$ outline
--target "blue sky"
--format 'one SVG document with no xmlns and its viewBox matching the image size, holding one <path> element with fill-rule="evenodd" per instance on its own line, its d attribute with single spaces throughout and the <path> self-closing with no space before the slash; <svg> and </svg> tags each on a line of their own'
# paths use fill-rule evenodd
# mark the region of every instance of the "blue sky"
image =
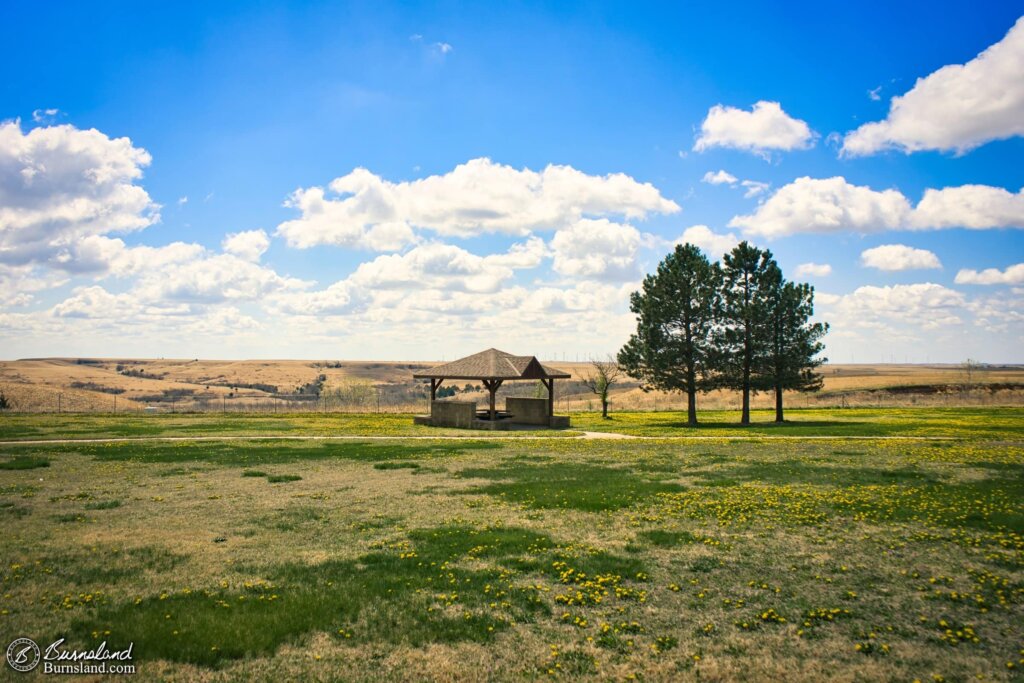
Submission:
<svg viewBox="0 0 1024 683">
<path fill-rule="evenodd" d="M 218 3 L 154 6 L 122 3 L 7 4 L 0 11 L 0 236 L 0 283 L 10 295 L 0 306 L 1 356 L 94 355 L 433 359 L 495 345 L 516 352 L 573 357 L 615 351 L 629 334 L 628 293 L 684 234 L 717 257 L 729 243 L 745 238 L 772 250 L 789 276 L 817 286 L 819 315 L 832 324 L 827 353 L 835 362 L 895 360 L 1020 362 L 1024 342 L 1024 211 L 1024 22 L 1024 3 L 884 3 L 856 7 L 827 3 L 786 3 L 784 10 L 748 2 L 708 6 L 609 4 Z"/>
</svg>

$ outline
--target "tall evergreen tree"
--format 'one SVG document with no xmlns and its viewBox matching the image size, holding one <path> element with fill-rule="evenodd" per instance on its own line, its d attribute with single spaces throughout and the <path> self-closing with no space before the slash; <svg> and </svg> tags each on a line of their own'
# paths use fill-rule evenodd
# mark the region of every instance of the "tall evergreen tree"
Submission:
<svg viewBox="0 0 1024 683">
<path fill-rule="evenodd" d="M 784 422 L 783 403 L 784 390 L 811 391 L 819 390 L 823 383 L 822 376 L 814 370 L 828 359 L 817 356 L 825 347 L 820 341 L 829 329 L 828 323 L 812 323 L 814 288 L 808 284 L 800 284 L 784 281 L 780 272 L 773 279 L 768 300 L 768 322 L 770 338 L 767 361 L 763 373 L 775 394 L 775 422 Z"/>
<path fill-rule="evenodd" d="M 631 311 L 637 315 L 637 330 L 618 354 L 619 365 L 627 372 L 642 381 L 647 387 L 665 391 L 680 391 L 687 394 L 688 425 L 696 426 L 696 393 L 707 389 L 712 349 L 711 337 L 722 273 L 717 264 L 711 264 L 699 248 L 691 244 L 679 245 L 659 265 L 656 273 L 645 278 L 641 291 L 631 294 Z"/>
<path fill-rule="evenodd" d="M 715 365 L 717 386 L 741 391 L 742 397 L 741 425 L 750 424 L 750 393 L 768 388 L 761 371 L 767 364 L 770 335 L 769 321 L 770 299 L 775 283 L 781 279 L 781 273 L 770 251 L 757 248 L 744 241 L 723 257 L 723 283 L 715 336 L 716 345 Z"/>
</svg>

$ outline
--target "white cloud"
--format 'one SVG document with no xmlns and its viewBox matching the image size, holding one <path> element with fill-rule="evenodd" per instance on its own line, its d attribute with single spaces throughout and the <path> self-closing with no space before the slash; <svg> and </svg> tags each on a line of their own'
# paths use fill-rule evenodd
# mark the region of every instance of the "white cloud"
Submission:
<svg viewBox="0 0 1024 683">
<path fill-rule="evenodd" d="M 177 204 L 180 206 L 187 204 L 189 200 L 188 196 L 182 196 L 177 200 Z"/>
<path fill-rule="evenodd" d="M 877 86 L 876 88 L 868 90 L 867 94 L 872 101 L 880 101 L 881 97 L 880 93 L 882 89 L 882 86 Z"/>
<path fill-rule="evenodd" d="M 918 269 L 938 269 L 942 267 L 937 255 L 930 251 L 899 244 L 888 244 L 868 249 L 862 252 L 861 257 L 862 266 L 888 271 L 900 271 Z"/>
<path fill-rule="evenodd" d="M 506 253 L 493 254 L 486 257 L 488 264 L 503 266 L 514 269 L 529 269 L 538 267 L 546 257 L 550 256 L 550 250 L 540 237 L 531 236 L 526 242 L 513 244 Z"/>
<path fill-rule="evenodd" d="M 750 215 L 735 216 L 729 223 L 730 227 L 741 227 L 745 232 L 771 238 L 802 232 L 835 233 L 847 231 L 872 232 L 896 228 L 905 223 L 911 205 L 900 192 L 892 189 L 878 192 L 866 187 L 852 185 L 841 177 L 818 179 L 802 177 L 779 189 Z"/>
<path fill-rule="evenodd" d="M 831 274 L 833 268 L 828 264 L 819 264 L 810 262 L 797 265 L 794 271 L 794 277 L 801 277 L 811 276 L 815 277 L 825 277 Z"/>
<path fill-rule="evenodd" d="M 296 190 L 286 205 L 301 210 L 301 217 L 281 224 L 276 231 L 291 247 L 305 248 L 324 244 L 394 252 L 418 240 L 413 230 L 429 230 L 445 236 L 469 237 L 489 232 L 524 236 L 535 230 L 552 230 L 567 227 L 586 217 L 622 216 L 628 219 L 642 219 L 652 213 L 670 214 L 680 211 L 678 204 L 663 197 L 653 185 L 639 182 L 624 174 L 588 175 L 568 166 L 548 165 L 543 171 L 519 170 L 481 158 L 460 165 L 448 173 L 411 181 L 389 182 L 361 167 L 329 183 L 333 198 L 320 187 Z"/>
<path fill-rule="evenodd" d="M 961 227 L 972 229 L 986 229 L 1006 227 L 1024 228 L 1024 189 L 1015 194 L 1002 188 L 982 185 L 965 185 L 958 187 L 948 187 L 940 190 L 928 189 L 917 206 L 911 219 L 911 227 L 919 229 L 935 229 Z"/>
<path fill-rule="evenodd" d="M 735 216 L 729 223 L 730 227 L 741 227 L 746 233 L 772 238 L 801 233 L 830 233 L 853 232 L 865 234 L 894 230 L 926 230 L 962 227 L 977 229 L 1012 227 L 1024 227 L 1024 190 L 1015 194 L 1001 188 L 977 185 L 927 190 L 916 208 L 899 190 L 891 189 L 877 191 L 865 186 L 854 185 L 838 176 L 825 179 L 799 178 L 779 189 L 751 214 Z"/>
<path fill-rule="evenodd" d="M 749 112 L 735 107 L 716 105 L 711 108 L 701 126 L 701 130 L 693 149 L 699 152 L 715 147 L 733 148 L 762 154 L 774 150 L 788 151 L 813 147 L 816 136 L 806 122 L 791 117 L 783 111 L 778 102 L 758 101 Z"/>
<path fill-rule="evenodd" d="M 237 257 L 231 254 L 221 254 L 185 263 L 173 263 L 156 270 L 145 270 L 132 294 L 141 300 L 149 302 L 183 302 L 201 304 L 212 304 L 230 301 L 257 301 L 275 292 L 305 289 L 310 283 L 294 278 L 281 276 L 271 269 Z"/>
<path fill-rule="evenodd" d="M 961 323 L 960 312 L 967 302 L 961 293 L 931 282 L 915 284 L 886 286 L 863 286 L 826 304 L 822 297 L 818 296 L 818 303 L 827 307 L 824 318 L 838 328 L 863 328 L 884 329 L 885 325 L 910 325 L 917 329 L 932 330 L 937 328 Z"/>
<path fill-rule="evenodd" d="M 61 112 L 55 108 L 48 108 L 46 109 L 37 109 L 32 112 L 32 120 L 36 123 L 46 123 L 50 121 Z"/>
<path fill-rule="evenodd" d="M 543 243 L 536 239 L 532 239 L 525 244 L 513 246 L 507 253 L 484 256 L 473 254 L 457 246 L 434 242 L 423 243 L 404 254 L 383 255 L 360 265 L 348 279 L 352 285 L 374 290 L 387 289 L 396 290 L 439 289 L 483 293 L 497 292 L 512 276 L 514 270 L 536 267 L 544 256 Z"/>
<path fill-rule="evenodd" d="M 751 198 L 760 195 L 770 187 L 770 183 L 751 180 L 740 180 L 735 176 L 723 170 L 715 172 L 707 171 L 702 178 L 702 182 L 715 185 L 719 185 L 726 184 L 732 186 L 738 184 L 745 188 L 744 197 Z"/>
<path fill-rule="evenodd" d="M 249 261 L 257 262 L 270 246 L 270 239 L 264 230 L 260 229 L 228 234 L 221 243 L 224 251 Z"/>
<path fill-rule="evenodd" d="M 8 308 L 27 305 L 35 300 L 34 293 L 63 285 L 67 282 L 65 278 L 43 277 L 36 266 L 10 266 L 0 263 L 0 291 L 3 295 L 0 299 L 0 308 Z"/>
<path fill-rule="evenodd" d="M 128 138 L 111 139 L 97 130 L 81 130 L 69 125 L 40 127 L 23 134 L 19 121 L 0 123 L 0 262 L 11 264 L 41 263 L 72 251 L 76 242 L 85 237 L 140 230 L 159 220 L 158 207 L 142 187 L 135 184 L 151 157 L 145 150 L 134 147 Z"/>
<path fill-rule="evenodd" d="M 76 274 L 91 274 L 101 277 L 107 275 L 125 277 L 159 269 L 170 264 L 187 262 L 201 257 L 205 251 L 202 245 L 177 242 L 158 247 L 144 246 L 128 247 L 122 239 L 96 235 L 92 235 L 81 239 L 68 250 L 57 255 L 48 264 Z"/>
<path fill-rule="evenodd" d="M 1004 271 L 996 268 L 990 268 L 980 271 L 969 269 L 961 269 L 957 274 L 954 281 L 958 284 L 989 285 L 1007 285 L 1024 283 L 1024 262 L 1007 267 Z"/>
<path fill-rule="evenodd" d="M 433 49 L 442 55 L 446 55 L 452 52 L 454 48 L 449 43 L 443 42 L 437 42 L 433 44 Z"/>
<path fill-rule="evenodd" d="M 721 184 L 727 184 L 731 185 L 738 182 L 738 178 L 724 170 L 720 170 L 716 172 L 707 171 L 702 178 L 702 182 L 716 185 Z"/>
<path fill-rule="evenodd" d="M 695 225 L 686 229 L 680 237 L 675 240 L 673 244 L 682 244 L 689 243 L 700 248 L 713 259 L 717 259 L 723 254 L 732 250 L 740 241 L 734 234 L 720 234 L 713 232 L 707 225 Z"/>
<path fill-rule="evenodd" d="M 747 191 L 743 194 L 745 198 L 752 198 L 765 192 L 770 187 L 770 183 L 750 180 L 744 180 L 740 183 Z"/>
<path fill-rule="evenodd" d="M 130 322 L 141 312 L 141 306 L 139 301 L 129 293 L 113 294 L 102 287 L 97 285 L 75 288 L 71 296 L 53 307 L 50 312 L 57 317 L 67 318 L 114 319 Z"/>
<path fill-rule="evenodd" d="M 924 150 L 954 150 L 961 154 L 990 141 L 1024 135 L 1024 79 L 1021 74 L 1024 61 L 1024 16 L 1017 21 L 1004 38 L 965 64 L 948 65 L 917 81 L 912 89 L 902 96 L 892 98 L 889 114 L 885 120 L 865 124 L 845 136 L 841 152 L 848 155 L 866 155 L 889 149 L 898 149 L 908 153 Z"/>
<path fill-rule="evenodd" d="M 362 310 L 373 299 L 367 290 L 355 286 L 350 282 L 344 280 L 335 283 L 323 290 L 308 292 L 288 292 L 270 297 L 271 307 L 277 312 L 292 315 L 348 315 Z"/>
<path fill-rule="evenodd" d="M 606 219 L 581 219 L 572 225 L 556 232 L 551 242 L 554 270 L 563 275 L 577 278 L 621 281 L 636 278 L 639 274 L 636 253 L 642 242 L 641 233 L 631 225 L 612 222 Z"/>
</svg>

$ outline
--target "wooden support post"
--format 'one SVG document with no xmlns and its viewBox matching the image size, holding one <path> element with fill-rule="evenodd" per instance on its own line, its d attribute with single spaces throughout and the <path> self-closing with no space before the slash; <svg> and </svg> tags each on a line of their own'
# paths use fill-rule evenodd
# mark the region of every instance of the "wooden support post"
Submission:
<svg viewBox="0 0 1024 683">
<path fill-rule="evenodd" d="M 489 419 L 492 421 L 496 420 L 496 392 L 503 382 L 504 380 L 496 379 L 494 380 L 482 380 L 484 385 L 488 389 L 489 395 Z"/>
<path fill-rule="evenodd" d="M 554 389 L 554 378 L 550 378 L 547 383 L 549 395 L 548 400 L 548 417 L 551 418 L 554 413 L 554 402 L 555 398 Z"/>
</svg>

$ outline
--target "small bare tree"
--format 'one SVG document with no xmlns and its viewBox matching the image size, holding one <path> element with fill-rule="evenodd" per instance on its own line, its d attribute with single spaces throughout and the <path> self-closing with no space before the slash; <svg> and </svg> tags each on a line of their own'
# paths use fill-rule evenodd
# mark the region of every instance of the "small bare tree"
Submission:
<svg viewBox="0 0 1024 683">
<path fill-rule="evenodd" d="M 608 419 L 609 394 L 612 386 L 626 375 L 617 362 L 611 355 L 604 360 L 594 359 L 590 361 L 590 369 L 582 376 L 582 384 L 599 397 L 602 405 L 602 418 Z"/>
<path fill-rule="evenodd" d="M 974 387 L 976 376 L 980 369 L 980 363 L 976 360 L 968 358 L 961 364 L 962 390 L 965 393 L 970 393 Z"/>
</svg>

